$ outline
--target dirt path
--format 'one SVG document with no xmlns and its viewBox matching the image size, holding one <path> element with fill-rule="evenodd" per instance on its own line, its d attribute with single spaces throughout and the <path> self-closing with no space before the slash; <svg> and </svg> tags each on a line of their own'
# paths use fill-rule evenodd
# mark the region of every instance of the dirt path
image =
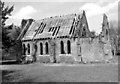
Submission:
<svg viewBox="0 0 120 84">
<path fill-rule="evenodd" d="M 21 65 L 5 65 L 1 66 L 3 71 L 3 81 L 22 82 L 65 82 L 94 82 L 108 82 L 112 81 L 113 82 L 118 81 L 118 68 L 117 64 L 113 63 L 115 64 L 84 64 L 76 65 L 70 66 L 72 65 L 67 65 L 47 64 L 33 63 L 35 64 Z"/>
</svg>

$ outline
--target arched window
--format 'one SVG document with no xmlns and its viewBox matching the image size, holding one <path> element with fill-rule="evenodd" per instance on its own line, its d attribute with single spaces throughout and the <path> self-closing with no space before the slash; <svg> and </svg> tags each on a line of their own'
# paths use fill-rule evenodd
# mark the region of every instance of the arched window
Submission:
<svg viewBox="0 0 120 84">
<path fill-rule="evenodd" d="M 82 36 L 82 37 L 86 37 L 86 31 L 85 27 L 83 27 Z"/>
<path fill-rule="evenodd" d="M 28 50 L 28 55 L 30 55 L 30 46 L 29 42 L 27 46 Z"/>
<path fill-rule="evenodd" d="M 24 43 L 22 48 L 23 52 L 23 55 L 27 54 L 26 53 L 26 47 Z"/>
<path fill-rule="evenodd" d="M 48 43 L 46 41 L 45 45 L 45 49 L 47 55 L 49 52 Z"/>
<path fill-rule="evenodd" d="M 108 30 L 106 28 L 106 35 L 108 35 Z"/>
<path fill-rule="evenodd" d="M 44 44 L 40 43 L 40 54 L 43 55 L 43 45 Z"/>
<path fill-rule="evenodd" d="M 67 42 L 67 51 L 69 55 L 71 52 L 71 44 L 69 40 Z"/>
<path fill-rule="evenodd" d="M 60 44 L 61 44 L 61 54 L 65 54 L 64 49 L 64 44 L 62 40 Z"/>
<path fill-rule="evenodd" d="M 34 45 L 35 51 L 36 53 L 37 51 L 37 45 L 36 44 Z"/>
</svg>

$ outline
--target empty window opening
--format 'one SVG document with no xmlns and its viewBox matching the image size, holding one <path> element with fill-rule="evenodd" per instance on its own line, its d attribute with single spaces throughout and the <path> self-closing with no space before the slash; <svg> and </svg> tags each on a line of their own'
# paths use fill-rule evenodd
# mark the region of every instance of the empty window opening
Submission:
<svg viewBox="0 0 120 84">
<path fill-rule="evenodd" d="M 71 44 L 69 40 L 67 42 L 67 46 L 68 54 L 72 53 L 71 52 Z"/>
<path fill-rule="evenodd" d="M 24 43 L 22 49 L 23 47 L 23 55 L 27 54 L 26 53 L 26 47 Z"/>
<path fill-rule="evenodd" d="M 45 48 L 46 54 L 49 54 L 49 49 L 47 41 L 45 44 L 46 47 Z"/>
<path fill-rule="evenodd" d="M 35 51 L 36 53 L 37 51 L 37 45 L 36 44 L 34 45 Z"/>
<path fill-rule="evenodd" d="M 43 45 L 44 44 L 40 43 L 40 55 L 43 55 Z"/>
<path fill-rule="evenodd" d="M 65 54 L 64 49 L 64 44 L 62 40 L 60 44 L 61 44 L 61 54 Z"/>
<path fill-rule="evenodd" d="M 82 37 L 86 37 L 86 31 L 84 26 L 82 33 Z"/>
<path fill-rule="evenodd" d="M 106 35 L 108 35 L 108 30 L 106 28 Z"/>
<path fill-rule="evenodd" d="M 28 55 L 30 55 L 30 44 L 27 45 L 28 51 Z"/>
</svg>

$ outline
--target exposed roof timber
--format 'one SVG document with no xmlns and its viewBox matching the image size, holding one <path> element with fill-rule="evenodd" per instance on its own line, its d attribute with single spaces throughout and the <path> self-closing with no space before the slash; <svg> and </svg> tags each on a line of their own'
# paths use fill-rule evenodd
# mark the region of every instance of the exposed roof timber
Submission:
<svg viewBox="0 0 120 84">
<path fill-rule="evenodd" d="M 56 16 L 58 17 L 54 16 L 56 17 L 47 18 L 40 20 L 35 21 L 31 26 L 29 30 L 28 30 L 26 35 L 24 36 L 23 40 L 32 39 L 32 40 L 42 38 L 55 38 L 59 37 L 70 36 L 70 37 L 74 35 L 73 34 L 77 33 L 74 31 L 76 31 L 76 27 L 78 24 L 79 21 L 80 23 L 82 18 L 85 14 L 85 12 L 84 10 L 82 14 L 72 14 L 61 16 Z M 45 24 L 46 25 L 41 25 L 41 23 Z M 33 36 L 30 38 L 29 35 Z M 36 30 L 38 31 L 35 31 Z"/>
</svg>

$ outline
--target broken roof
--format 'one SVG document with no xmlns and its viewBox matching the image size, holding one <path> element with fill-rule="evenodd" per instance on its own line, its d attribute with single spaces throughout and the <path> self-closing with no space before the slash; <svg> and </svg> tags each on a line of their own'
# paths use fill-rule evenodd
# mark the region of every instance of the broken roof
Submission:
<svg viewBox="0 0 120 84">
<path fill-rule="evenodd" d="M 73 34 L 75 29 L 73 25 L 75 25 L 74 22 L 75 24 L 75 20 L 76 22 L 78 18 L 80 20 L 82 16 L 82 14 L 68 14 L 70 15 L 58 16 L 47 18 L 40 20 L 33 21 L 29 28 L 24 36 L 22 40 L 29 40 L 41 38 L 52 38 L 62 36 L 69 36 Z"/>
</svg>

